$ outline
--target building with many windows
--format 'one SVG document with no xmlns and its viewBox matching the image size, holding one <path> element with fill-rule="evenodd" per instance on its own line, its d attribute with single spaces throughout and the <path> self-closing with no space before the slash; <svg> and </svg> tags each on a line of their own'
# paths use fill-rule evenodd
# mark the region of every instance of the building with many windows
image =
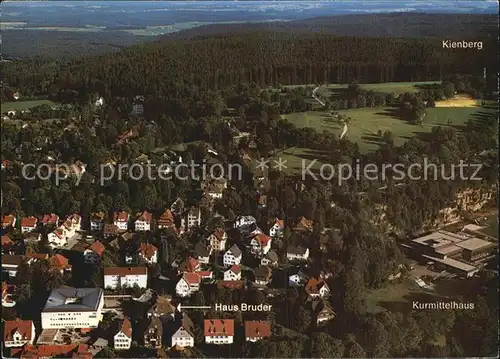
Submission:
<svg viewBox="0 0 500 359">
<path fill-rule="evenodd" d="M 208 344 L 232 344 L 234 339 L 234 319 L 205 319 L 204 322 L 204 330 L 205 342 Z"/>
<path fill-rule="evenodd" d="M 104 288 L 108 289 L 116 289 L 126 287 L 132 288 L 136 285 L 140 288 L 147 288 L 148 278 L 148 274 L 147 267 L 104 267 Z"/>
</svg>

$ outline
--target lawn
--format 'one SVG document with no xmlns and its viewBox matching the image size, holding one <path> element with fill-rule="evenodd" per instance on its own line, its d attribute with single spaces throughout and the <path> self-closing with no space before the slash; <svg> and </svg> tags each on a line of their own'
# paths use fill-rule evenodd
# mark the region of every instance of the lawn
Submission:
<svg viewBox="0 0 500 359">
<path fill-rule="evenodd" d="M 389 283 L 386 287 L 374 290 L 369 290 L 366 296 L 366 306 L 368 312 L 375 313 L 382 311 L 385 309 L 392 309 L 399 311 L 408 312 L 412 310 L 412 297 L 414 296 L 418 297 L 425 292 L 409 279 L 407 279 L 400 282 Z"/>
<path fill-rule="evenodd" d="M 54 105 L 55 103 L 49 100 L 29 100 L 27 101 L 18 101 L 6 102 L 2 102 L 1 107 L 1 112 L 3 113 L 12 110 L 20 111 L 28 109 L 36 106 L 45 105 L 43 104 L 50 105 Z"/>
<path fill-rule="evenodd" d="M 394 144 L 400 146 L 410 138 L 416 136 L 423 136 L 428 133 L 436 126 L 452 126 L 459 128 L 465 124 L 476 113 L 480 111 L 489 112 L 493 111 L 475 107 L 450 107 L 430 108 L 426 110 L 426 116 L 422 125 L 418 126 L 399 118 L 395 109 L 388 107 L 368 108 L 346 110 L 338 112 L 351 118 L 346 138 L 353 142 L 357 142 L 362 153 L 367 153 L 377 149 L 381 141 L 378 131 L 391 131 L 394 136 Z M 328 111 L 312 111 L 308 112 L 281 115 L 298 127 L 311 127 L 320 132 L 327 131 L 340 135 L 344 125 L 333 120 Z"/>
<path fill-rule="evenodd" d="M 319 160 L 313 164 L 315 165 L 310 167 L 312 171 L 319 170 L 322 163 L 321 158 L 325 159 L 327 153 L 322 151 L 316 151 L 311 149 L 305 148 L 295 147 L 291 147 L 287 149 L 279 152 L 274 155 L 268 165 L 271 167 L 277 166 L 275 161 L 282 160 L 282 164 L 287 167 L 282 170 L 288 175 L 291 175 L 301 173 L 301 170 L 308 167 L 311 162 L 315 159 Z M 304 166 L 302 161 L 306 161 Z"/>
</svg>

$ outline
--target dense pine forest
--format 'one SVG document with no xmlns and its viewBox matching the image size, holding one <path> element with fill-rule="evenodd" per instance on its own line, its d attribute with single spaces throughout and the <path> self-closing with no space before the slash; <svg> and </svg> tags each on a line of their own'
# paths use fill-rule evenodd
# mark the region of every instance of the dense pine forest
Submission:
<svg viewBox="0 0 500 359">
<path fill-rule="evenodd" d="M 467 49 L 442 49 L 442 40 L 424 38 L 406 39 L 366 38 L 311 34 L 290 34 L 271 32 L 252 32 L 184 40 L 167 40 L 149 44 L 137 45 L 115 53 L 66 61 L 62 63 L 33 59 L 5 64 L 4 81 L 14 88 L 21 87 L 35 93 L 53 93 L 62 90 L 74 90 L 86 92 L 98 92 L 106 98 L 133 95 L 137 93 L 158 97 L 168 94 L 180 84 L 212 89 L 223 88 L 233 84 L 254 82 L 262 86 L 283 84 L 348 83 L 355 79 L 362 83 L 406 81 L 440 80 L 449 75 L 457 74 L 481 76 L 485 67 L 491 73 L 497 73 L 496 45 L 492 39 L 483 44 L 483 50 Z"/>
</svg>

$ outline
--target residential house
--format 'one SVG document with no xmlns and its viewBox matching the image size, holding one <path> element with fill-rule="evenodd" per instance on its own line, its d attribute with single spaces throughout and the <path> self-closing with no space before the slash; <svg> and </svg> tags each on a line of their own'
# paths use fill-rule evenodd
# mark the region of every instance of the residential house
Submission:
<svg viewBox="0 0 500 359">
<path fill-rule="evenodd" d="M 97 241 L 93 243 L 88 247 L 88 248 L 84 250 L 83 254 L 85 262 L 86 263 L 91 264 L 95 264 L 99 263 L 102 255 L 105 249 L 104 245 L 101 242 Z"/>
<path fill-rule="evenodd" d="M 141 212 L 143 213 L 138 213 L 135 222 L 135 230 L 138 231 L 149 231 L 151 230 L 151 226 L 152 214 L 146 211 Z"/>
<path fill-rule="evenodd" d="M 35 230 L 39 219 L 33 216 L 28 216 L 30 217 L 23 217 L 21 220 L 20 227 L 21 225 L 21 232 L 24 233 L 31 232 Z"/>
<path fill-rule="evenodd" d="M 321 325 L 328 321 L 333 320 L 336 316 L 336 314 L 329 303 L 327 301 L 323 300 L 315 300 L 311 302 L 311 305 L 312 309 L 316 322 L 317 325 Z"/>
<path fill-rule="evenodd" d="M 161 320 L 158 317 L 152 316 L 149 324 L 145 331 L 144 336 L 144 345 L 149 348 L 161 348 L 162 344 L 163 328 Z"/>
<path fill-rule="evenodd" d="M 91 231 L 99 231 L 103 230 L 105 223 L 106 218 L 106 214 L 103 212 L 96 212 L 98 213 L 93 213 L 91 214 L 90 223 L 90 227 Z"/>
<path fill-rule="evenodd" d="M 245 337 L 246 341 L 254 342 L 261 339 L 267 338 L 271 336 L 271 326 L 269 321 L 244 321 L 245 333 Z"/>
<path fill-rule="evenodd" d="M 326 282 L 322 279 L 314 278 L 310 278 L 306 285 L 305 286 L 305 290 L 308 295 L 312 298 L 324 298 L 328 296 L 330 294 L 330 290 Z"/>
<path fill-rule="evenodd" d="M 235 243 L 228 251 L 224 253 L 223 258 L 223 263 L 225 267 L 228 267 L 234 265 L 239 265 L 241 262 L 242 256 L 242 252 Z"/>
<path fill-rule="evenodd" d="M 138 251 L 139 258 L 149 264 L 153 264 L 158 262 L 158 248 L 153 245 L 149 243 L 141 243 L 139 248 Z"/>
<path fill-rule="evenodd" d="M 151 318 L 152 316 L 161 317 L 166 316 L 170 316 L 173 320 L 175 317 L 176 309 L 174 305 L 173 305 L 168 297 L 160 295 L 158 295 L 155 302 L 152 307 L 148 310 L 147 314 L 147 318 Z"/>
<path fill-rule="evenodd" d="M 227 234 L 223 229 L 219 228 L 214 230 L 208 238 L 208 241 L 210 246 L 212 250 L 217 251 L 224 251 L 226 248 L 227 238 Z"/>
<path fill-rule="evenodd" d="M 256 219 L 254 217 L 250 216 L 238 216 L 235 221 L 234 224 L 234 228 L 241 229 L 242 227 L 246 227 L 256 223 Z"/>
<path fill-rule="evenodd" d="M 283 220 L 276 218 L 275 218 L 274 222 L 270 228 L 269 231 L 269 236 L 273 237 L 274 238 L 279 238 L 283 237 L 284 231 L 284 220 Z"/>
<path fill-rule="evenodd" d="M 308 259 L 309 257 L 309 249 L 304 247 L 300 246 L 289 245 L 286 252 L 287 258 L 290 261 L 304 261 Z"/>
<path fill-rule="evenodd" d="M 204 264 L 208 264 L 209 263 L 210 253 L 210 248 L 206 246 L 201 243 L 197 243 L 194 248 L 194 252 L 199 262 L 200 263 Z"/>
<path fill-rule="evenodd" d="M 126 212 L 121 211 L 119 212 L 115 212 L 113 215 L 113 224 L 117 226 L 119 230 L 126 231 L 128 228 L 128 222 L 130 218 L 130 214 Z"/>
<path fill-rule="evenodd" d="M 76 231 L 81 231 L 81 216 L 77 214 L 73 214 L 67 217 L 66 222 L 70 222 L 67 224 L 69 225 Z"/>
<path fill-rule="evenodd" d="M 6 216 L 2 216 L 2 228 L 4 229 L 12 227 L 12 228 L 15 227 L 16 222 L 17 220 L 15 216 L 13 215 L 4 215 Z"/>
<path fill-rule="evenodd" d="M 157 225 L 158 229 L 169 228 L 173 226 L 174 226 L 174 216 L 172 211 L 168 209 L 166 209 L 160 216 L 157 222 Z"/>
<path fill-rule="evenodd" d="M 48 345 L 34 345 L 28 344 L 24 346 L 22 350 L 19 354 L 21 359 L 46 359 L 58 357 L 64 358 L 81 359 L 92 359 L 92 356 L 90 352 L 87 344 L 82 344 L 74 343 L 72 344 Z"/>
<path fill-rule="evenodd" d="M 270 267 L 266 266 L 259 266 L 258 268 L 254 270 L 255 282 L 256 284 L 261 285 L 266 285 L 270 282 L 272 274 L 272 270 Z"/>
<path fill-rule="evenodd" d="M 53 213 L 51 214 L 45 214 L 42 218 L 42 222 L 43 226 L 57 226 L 59 221 L 59 216 Z"/>
<path fill-rule="evenodd" d="M 148 280 L 148 272 L 147 267 L 104 267 L 104 288 L 112 290 L 125 287 L 131 288 L 137 286 L 140 288 L 147 288 Z"/>
<path fill-rule="evenodd" d="M 234 319 L 205 319 L 204 322 L 204 330 L 205 342 L 208 344 L 232 344 L 234 339 Z"/>
<path fill-rule="evenodd" d="M 271 237 L 268 236 L 262 233 L 260 233 L 256 235 L 250 240 L 250 247 L 251 253 L 258 256 L 262 256 L 268 253 L 271 248 Z"/>
<path fill-rule="evenodd" d="M 195 258 L 190 256 L 180 263 L 179 268 L 180 272 L 194 272 L 198 271 L 200 267 L 200 263 L 198 259 Z"/>
<path fill-rule="evenodd" d="M 293 229 L 294 231 L 299 232 L 307 232 L 311 233 L 313 230 L 313 221 L 311 220 L 306 219 L 305 217 L 301 217 Z"/>
<path fill-rule="evenodd" d="M 24 234 L 24 243 L 28 244 L 29 243 L 37 243 L 41 241 L 42 239 L 42 237 L 41 233 L 33 232 L 28 232 Z"/>
<path fill-rule="evenodd" d="M 130 349 L 132 341 L 132 326 L 130 321 L 126 316 L 120 323 L 118 332 L 114 335 L 113 339 L 114 349 L 117 350 L 126 350 Z"/>
<path fill-rule="evenodd" d="M 33 322 L 30 320 L 23 320 L 17 319 L 15 320 L 10 320 L 4 321 L 3 340 L 4 346 L 8 348 L 18 347 L 22 347 L 27 344 L 33 344 L 35 337 L 35 328 Z"/>
<path fill-rule="evenodd" d="M 48 259 L 49 265 L 51 269 L 59 272 L 62 274 L 71 272 L 72 267 L 69 263 L 69 259 L 60 254 L 55 254 Z"/>
<path fill-rule="evenodd" d="M 307 283 L 308 277 L 302 270 L 298 270 L 296 273 L 289 276 L 289 285 L 294 287 L 306 285 L 304 284 Z"/>
<path fill-rule="evenodd" d="M 181 318 L 178 324 L 177 323 L 178 327 L 173 334 L 171 338 L 171 346 L 178 346 L 183 348 L 186 347 L 194 347 L 195 340 L 194 327 L 192 320 L 184 313 L 182 313 Z"/>
<path fill-rule="evenodd" d="M 224 272 L 224 280 L 227 281 L 234 281 L 241 280 L 241 267 L 238 265 L 232 265 L 231 267 Z"/>
<path fill-rule="evenodd" d="M 170 208 L 170 209 L 174 214 L 175 215 L 180 215 L 183 213 L 185 206 L 185 204 L 183 200 L 179 197 L 173 202 L 173 203 Z"/>
<path fill-rule="evenodd" d="M 124 231 L 122 230 L 120 230 L 120 228 L 114 224 L 110 224 L 106 223 L 103 227 L 103 234 L 104 238 L 108 238 L 116 236 L 117 236 Z"/>
<path fill-rule="evenodd" d="M 137 116 L 141 116 L 143 114 L 144 110 L 144 104 L 139 102 L 134 102 L 132 105 L 132 114 Z"/>
<path fill-rule="evenodd" d="M 16 303 L 12 298 L 12 293 L 9 293 L 9 287 L 11 288 L 13 286 L 9 286 L 4 280 L 1 285 L 2 291 L 2 306 L 5 307 L 10 308 L 15 307 Z"/>
<path fill-rule="evenodd" d="M 278 262 L 279 258 L 276 252 L 272 250 L 270 250 L 261 260 L 261 265 L 263 265 L 273 267 L 278 265 Z"/>
<path fill-rule="evenodd" d="M 199 207 L 193 207 L 187 212 L 186 229 L 190 229 L 201 224 L 201 211 Z"/>
<path fill-rule="evenodd" d="M 223 192 L 227 187 L 227 182 L 226 180 L 222 178 L 223 179 L 211 180 L 213 181 L 202 182 L 201 188 L 208 197 L 215 199 L 221 199 L 222 197 Z"/>
<path fill-rule="evenodd" d="M 2 253 L 10 254 L 11 249 L 14 247 L 15 243 L 8 235 L 3 235 L 1 236 L 2 246 Z"/>
<path fill-rule="evenodd" d="M 8 275 L 10 277 L 16 277 L 18 268 L 21 264 L 26 262 L 26 263 L 30 264 L 33 260 L 21 255 L 7 255 L 3 254 L 2 257 L 2 271 L 4 275 Z"/>
<path fill-rule="evenodd" d="M 199 290 L 200 287 L 201 277 L 199 274 L 192 272 L 185 272 L 182 276 L 176 285 L 176 293 L 181 297 L 188 297 L 193 293 Z"/>
</svg>

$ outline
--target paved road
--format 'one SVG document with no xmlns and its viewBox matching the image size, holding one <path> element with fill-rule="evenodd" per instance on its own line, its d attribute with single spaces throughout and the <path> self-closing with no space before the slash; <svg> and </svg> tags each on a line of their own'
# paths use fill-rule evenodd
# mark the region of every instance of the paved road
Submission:
<svg viewBox="0 0 500 359">
<path fill-rule="evenodd" d="M 319 90 L 319 86 L 317 87 L 313 90 L 312 95 L 313 99 L 314 99 L 320 104 L 324 107 L 326 106 L 326 104 L 316 96 L 316 92 Z"/>
</svg>

